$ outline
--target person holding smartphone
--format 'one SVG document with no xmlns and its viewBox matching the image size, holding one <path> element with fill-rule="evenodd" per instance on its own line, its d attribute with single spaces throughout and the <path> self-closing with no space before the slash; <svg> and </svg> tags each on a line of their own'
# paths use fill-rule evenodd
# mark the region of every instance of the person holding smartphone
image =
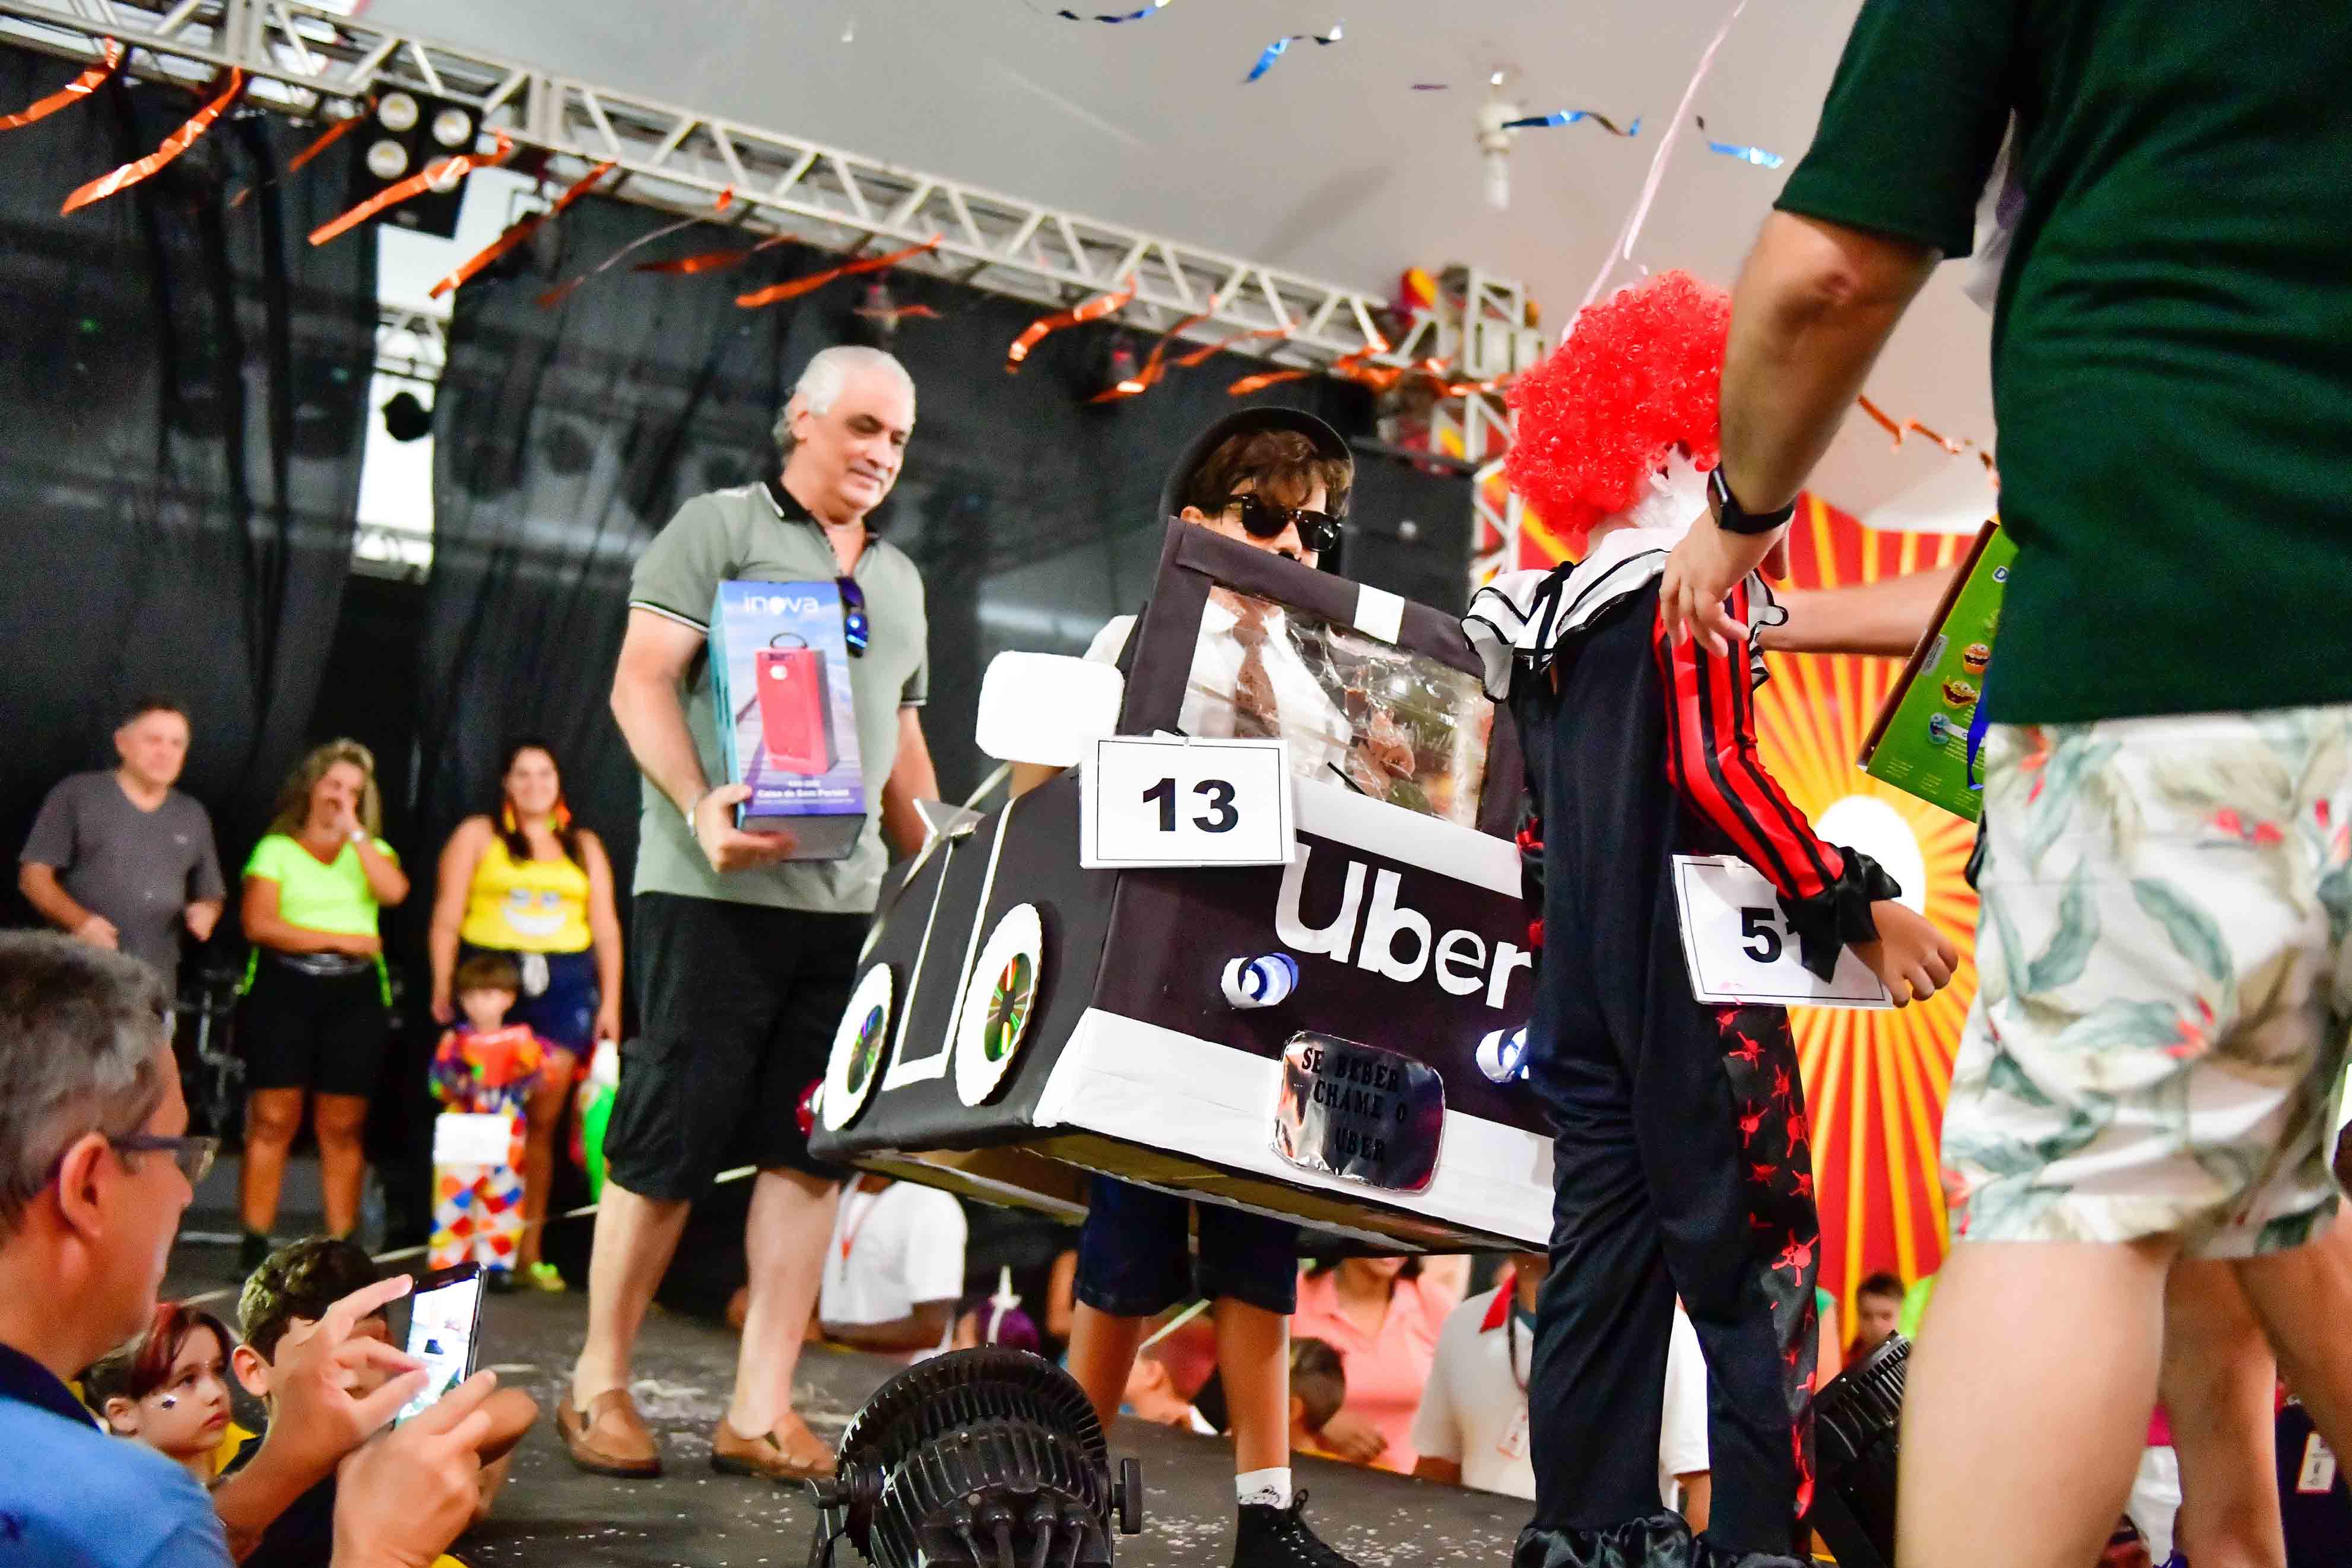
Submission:
<svg viewBox="0 0 2352 1568">
<path fill-rule="evenodd" d="M 354 741 L 338 740 L 316 748 L 299 763 L 282 787 L 270 827 L 246 864 L 240 920 L 253 949 L 240 1024 L 249 1091 L 239 1197 L 245 1232 L 239 1269 L 255 1268 L 268 1253 L 288 1153 L 309 1106 L 320 1150 L 327 1225 L 331 1235 L 350 1236 L 359 1224 L 365 1161 L 362 1133 L 389 1037 L 388 984 L 378 928 L 379 910 L 404 901 L 410 885 L 391 846 L 380 837 L 381 808 L 371 752 Z"/>
</svg>

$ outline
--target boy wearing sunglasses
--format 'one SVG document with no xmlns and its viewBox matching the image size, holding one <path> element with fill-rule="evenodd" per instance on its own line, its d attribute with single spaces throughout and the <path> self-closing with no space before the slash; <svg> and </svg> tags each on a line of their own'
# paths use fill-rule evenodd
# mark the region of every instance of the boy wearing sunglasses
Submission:
<svg viewBox="0 0 2352 1568">
<path fill-rule="evenodd" d="M 1097 1176 L 1080 1242 L 1068 1364 L 1108 1428 L 1120 1406 L 1140 1343 L 1151 1320 L 1196 1293 L 1213 1301 L 1219 1376 L 1227 1394 L 1238 1479 L 1234 1568 L 1354 1568 L 1349 1560 L 1318 1538 L 1303 1519 L 1304 1492 L 1291 1487 L 1288 1319 L 1296 1305 L 1297 1226 L 1216 1204 L 1198 1206 L 1198 1269 L 1188 1254 L 1194 1206 L 1186 1199 Z M 1161 512 L 1311 566 L 1337 545 L 1353 473 L 1347 445 L 1325 422 L 1299 411 L 1268 408 L 1238 412 L 1213 424 L 1181 457 L 1162 494 Z M 1350 729 L 1293 645 L 1281 608 L 1217 587 L 1206 605 L 1179 722 L 1184 733 L 1201 737 L 1286 737 L 1296 772 L 1328 781 L 1349 762 Z M 1101 628 L 1086 657 L 1124 667 L 1136 616 L 1118 616 Z M 1046 781 L 1056 769 L 1016 763 L 1014 794 Z"/>
</svg>

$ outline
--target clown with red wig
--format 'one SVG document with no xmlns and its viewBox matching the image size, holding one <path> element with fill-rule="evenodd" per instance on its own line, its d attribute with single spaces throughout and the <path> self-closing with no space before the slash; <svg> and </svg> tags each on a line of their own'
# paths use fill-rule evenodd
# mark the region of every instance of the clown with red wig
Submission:
<svg viewBox="0 0 2352 1568">
<path fill-rule="evenodd" d="M 1511 395 L 1518 424 L 1507 471 L 1517 491 L 1582 552 L 1579 562 L 1504 576 L 1472 600 L 1465 628 L 1483 658 L 1489 694 L 1511 705 L 1528 761 L 1531 819 L 1523 833 L 1542 952 L 1525 1062 L 1556 1123 L 1553 1267 L 1540 1297 L 1528 1393 L 1537 1511 L 1517 1551 L 1517 1568 L 1794 1563 L 1812 1482 L 1809 1394 L 1814 1364 L 1818 1230 L 1802 1088 L 1784 1009 L 1696 1002 L 1685 963 L 1674 884 L 1674 856 L 1736 854 L 1768 878 L 1806 965 L 1826 978 L 1846 944 L 1874 959 L 1879 919 L 1902 919 L 1895 882 L 1865 855 L 1822 841 L 1757 758 L 1751 696 L 1764 666 L 1752 646 L 1722 656 L 1662 634 L 1657 593 L 1668 552 L 1706 508 L 1705 475 L 1717 458 L 1717 394 L 1729 312 L 1728 297 L 1677 271 L 1652 279 L 1582 312 L 1567 342 Z M 1655 1466 L 1665 1362 L 1677 1296 L 1699 1334 L 1709 1370 L 1710 1519 L 1697 1538 L 1662 1495 Z M 1729 595 L 1732 615 L 1752 629 L 1782 618 L 1765 581 L 1752 574 Z"/>
</svg>

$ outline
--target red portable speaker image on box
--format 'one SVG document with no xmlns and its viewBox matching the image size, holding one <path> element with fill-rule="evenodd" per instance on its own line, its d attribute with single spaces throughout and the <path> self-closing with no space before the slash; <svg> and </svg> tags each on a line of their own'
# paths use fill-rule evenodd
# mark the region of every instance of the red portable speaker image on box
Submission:
<svg viewBox="0 0 2352 1568">
<path fill-rule="evenodd" d="M 778 635 L 770 647 L 755 652 L 757 700 L 763 747 L 771 765 L 782 771 L 806 775 L 828 773 L 837 762 L 830 723 L 831 701 L 824 654 L 787 633 Z M 774 647 L 788 637 L 802 646 Z"/>
</svg>

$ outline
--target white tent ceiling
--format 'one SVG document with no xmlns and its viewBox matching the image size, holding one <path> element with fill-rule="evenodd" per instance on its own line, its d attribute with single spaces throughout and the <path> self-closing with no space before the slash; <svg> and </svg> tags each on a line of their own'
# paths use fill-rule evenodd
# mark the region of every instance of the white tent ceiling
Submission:
<svg viewBox="0 0 2352 1568">
<path fill-rule="evenodd" d="M 1528 282 L 1556 332 L 1601 266 L 1696 60 L 1728 8 L 1726 0 L 1171 0 L 1147 19 L 1116 26 L 1058 20 L 1047 0 L 375 0 L 369 18 L 755 125 L 765 126 L 1358 288 L 1387 289 L 1405 266 L 1466 262 Z M 1857 0 L 1750 0 L 1696 100 L 1715 136 L 1798 156 L 1807 143 Z M 1877 403 L 1949 434 L 1991 439 L 1984 313 L 1959 292 L 1958 268 L 1947 267 L 1910 314 L 1869 385 Z M 1786 174 L 1713 154 L 1688 133 L 1678 145 L 1633 259 L 1653 270 L 1677 266 L 1726 284 Z M 1615 140 L 1588 124 L 1520 133 L 1507 212 L 1484 204 L 1473 119 L 1496 67 L 1529 112 L 1580 106 L 1644 122 L 1639 139 Z M 1943 454 L 1916 438 L 1899 451 L 1857 414 L 1816 479 L 1839 505 L 1864 511 L 1937 470 Z M 1296 46 L 1256 84 L 1241 79 L 1265 44 L 1282 33 L 1324 33 L 1344 22 L 1340 44 Z M 1133 9 L 1148 0 L 1089 0 L 1073 10 Z M 1450 91 L 1412 91 L 1413 81 L 1446 81 Z"/>
</svg>

